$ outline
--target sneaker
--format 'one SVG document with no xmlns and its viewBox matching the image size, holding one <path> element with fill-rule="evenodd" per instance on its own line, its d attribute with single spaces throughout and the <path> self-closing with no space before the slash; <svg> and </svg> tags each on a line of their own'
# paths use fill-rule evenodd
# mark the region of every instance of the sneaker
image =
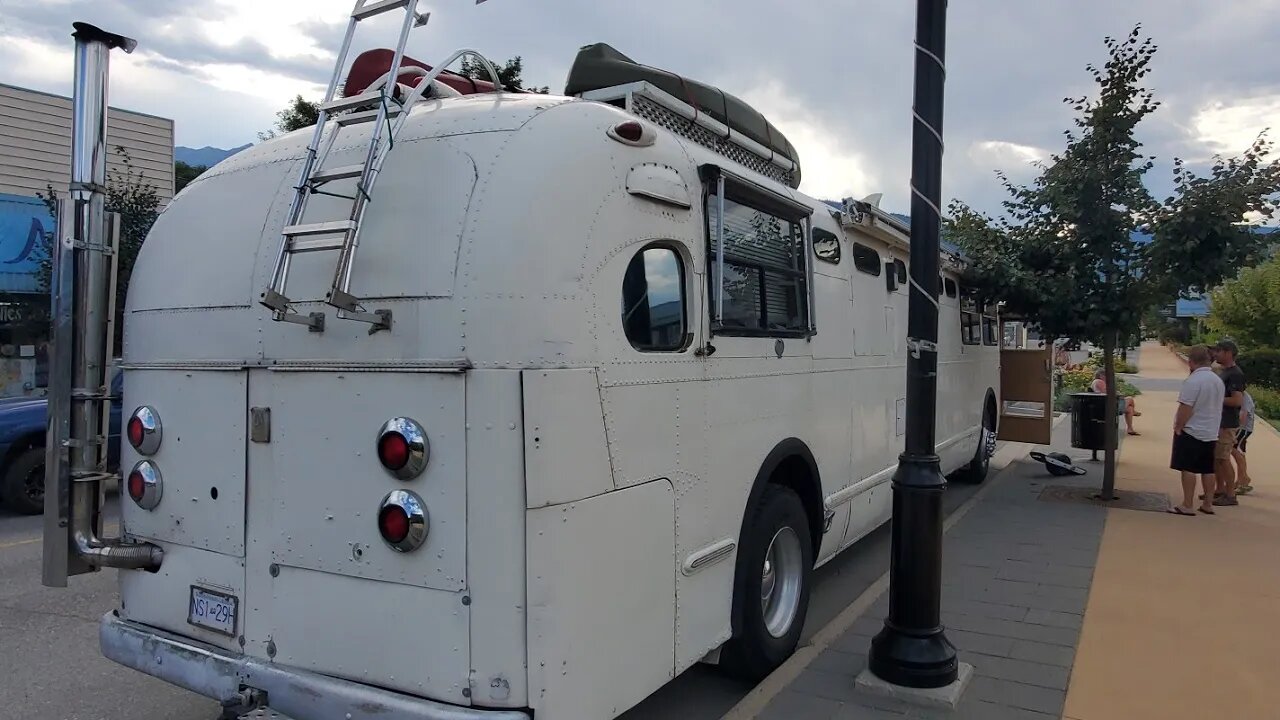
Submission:
<svg viewBox="0 0 1280 720">
<path fill-rule="evenodd" d="M 1216 497 L 1213 501 L 1213 506 L 1235 506 L 1239 504 L 1236 497 L 1224 496 L 1222 497 Z"/>
<path fill-rule="evenodd" d="M 1250 493 L 1253 489 L 1251 485 L 1244 485 L 1236 488 L 1236 493 L 1237 497 L 1242 495 L 1246 495 Z"/>
</svg>

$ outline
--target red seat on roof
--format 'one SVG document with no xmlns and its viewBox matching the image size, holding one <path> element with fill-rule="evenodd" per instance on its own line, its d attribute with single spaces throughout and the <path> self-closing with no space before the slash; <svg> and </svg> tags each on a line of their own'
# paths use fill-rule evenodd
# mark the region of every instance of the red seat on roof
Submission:
<svg viewBox="0 0 1280 720">
<path fill-rule="evenodd" d="M 358 94 L 368 88 L 370 84 L 388 71 L 394 56 L 394 51 L 386 48 L 365 51 L 355 59 L 348 74 L 342 93 L 344 97 Z M 464 95 L 493 92 L 494 87 L 491 82 L 472 79 L 446 70 L 438 76 L 437 80 Z M 401 67 L 416 67 L 431 71 L 433 67 L 407 56 L 402 56 Z M 415 88 L 423 77 L 401 74 L 398 79 L 400 83 Z"/>
</svg>

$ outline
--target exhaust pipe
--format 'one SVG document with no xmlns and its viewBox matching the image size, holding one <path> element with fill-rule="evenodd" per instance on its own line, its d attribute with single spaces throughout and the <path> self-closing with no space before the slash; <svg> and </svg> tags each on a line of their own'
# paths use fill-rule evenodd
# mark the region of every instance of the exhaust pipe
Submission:
<svg viewBox="0 0 1280 720">
<path fill-rule="evenodd" d="M 105 472 L 108 403 L 107 366 L 113 344 L 115 248 L 119 235 L 119 217 L 104 213 L 107 153 L 106 137 L 109 54 L 116 47 L 132 53 L 137 41 L 80 22 L 75 23 L 75 74 L 73 98 L 73 132 L 69 197 L 60 203 L 53 273 L 51 308 L 53 318 L 45 495 L 44 584 L 64 588 L 67 577 L 107 567 L 155 570 L 161 565 L 164 551 L 156 545 L 100 538 L 103 483 L 116 475 Z"/>
</svg>

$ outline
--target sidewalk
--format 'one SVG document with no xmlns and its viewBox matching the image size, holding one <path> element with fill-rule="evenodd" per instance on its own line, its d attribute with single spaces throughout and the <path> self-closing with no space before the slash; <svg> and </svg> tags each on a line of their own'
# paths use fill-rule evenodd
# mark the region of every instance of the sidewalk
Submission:
<svg viewBox="0 0 1280 720">
<path fill-rule="evenodd" d="M 927 708 L 854 692 L 854 678 L 864 669 L 871 638 L 881 627 L 888 599 L 882 594 L 851 622 L 819 635 L 725 717 L 798 720 L 922 718 L 1124 720 L 1192 718 L 1212 714 L 1231 720 L 1276 717 L 1280 684 L 1270 684 L 1269 630 L 1280 622 L 1280 564 L 1273 559 L 1280 542 L 1280 485 L 1265 473 L 1280 464 L 1280 435 L 1261 423 L 1249 446 L 1256 491 L 1234 508 L 1220 508 L 1217 516 L 1177 517 L 1164 513 L 1157 495 L 1153 512 L 1053 501 L 1080 487 L 1098 487 L 1102 464 L 1087 462 L 1088 452 L 1069 450 L 1069 425 L 1055 427 L 1053 449 L 1066 452 L 1091 471 L 1083 477 L 1051 478 L 1038 463 L 1018 462 L 990 481 L 944 538 L 942 619 L 962 661 L 975 665 L 975 675 L 956 711 Z M 1126 437 L 1117 476 L 1118 489 L 1171 495 L 1180 492 L 1176 475 L 1167 469 L 1170 431 L 1178 386 L 1187 371 L 1167 349 L 1148 344 L 1141 355 L 1140 437 Z"/>
<path fill-rule="evenodd" d="M 1200 718 L 1210 714 L 1233 720 L 1280 717 L 1280 695 L 1272 637 L 1280 622 L 1280 486 L 1274 473 L 1280 462 L 1280 434 L 1260 420 L 1248 445 L 1249 464 L 1256 489 L 1236 507 L 1218 508 L 1217 515 L 1188 518 L 1144 512 L 1109 511 L 1065 714 L 1071 720 L 1106 720 L 1110 718 Z M 1172 418 L 1176 407 L 1177 387 L 1188 372 L 1184 364 L 1166 348 L 1151 344 L 1143 347 L 1141 373 L 1149 388 L 1136 400 L 1144 416 L 1135 422 L 1142 436 L 1127 440 L 1116 483 L 1125 489 L 1163 491 L 1176 498 L 1180 493 L 1176 475 L 1167 469 Z"/>
</svg>

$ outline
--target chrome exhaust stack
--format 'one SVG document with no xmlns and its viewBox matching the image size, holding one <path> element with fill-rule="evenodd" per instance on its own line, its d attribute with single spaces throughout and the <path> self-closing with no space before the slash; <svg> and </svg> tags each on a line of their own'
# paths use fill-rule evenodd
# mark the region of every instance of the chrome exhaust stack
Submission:
<svg viewBox="0 0 1280 720">
<path fill-rule="evenodd" d="M 75 61 L 71 179 L 68 197 L 59 201 L 51 293 L 52 336 L 46 452 L 43 581 L 46 586 L 65 587 L 68 577 L 108 567 L 156 570 L 164 557 L 160 546 L 101 537 L 104 483 L 117 477 L 106 471 L 109 401 L 107 369 L 114 338 L 116 251 L 120 225 L 119 216 L 105 213 L 107 92 L 110 50 L 119 48 L 132 53 L 137 41 L 82 23 L 74 23 Z"/>
</svg>

